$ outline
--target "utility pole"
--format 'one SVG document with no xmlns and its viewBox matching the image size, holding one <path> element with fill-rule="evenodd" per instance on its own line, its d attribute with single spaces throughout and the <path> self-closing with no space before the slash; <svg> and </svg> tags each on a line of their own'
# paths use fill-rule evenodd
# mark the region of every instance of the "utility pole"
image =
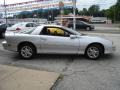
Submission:
<svg viewBox="0 0 120 90">
<path fill-rule="evenodd" d="M 7 13 L 6 8 L 6 4 L 5 0 L 4 1 L 4 8 L 5 12 L 4 10 L 5 14 L 5 19 L 7 25 Z"/>
<path fill-rule="evenodd" d="M 60 0 L 59 3 L 60 12 L 61 16 L 60 14 L 61 18 L 61 25 L 63 25 L 63 16 L 64 10 L 63 9 L 64 5 L 63 0 Z"/>
<path fill-rule="evenodd" d="M 116 8 L 116 6 L 114 6 L 114 22 L 115 24 L 116 16 L 116 12 L 115 14 Z"/>
<path fill-rule="evenodd" d="M 76 0 L 72 0 L 73 4 L 73 16 L 74 14 L 73 19 L 73 29 L 76 30 Z"/>
</svg>

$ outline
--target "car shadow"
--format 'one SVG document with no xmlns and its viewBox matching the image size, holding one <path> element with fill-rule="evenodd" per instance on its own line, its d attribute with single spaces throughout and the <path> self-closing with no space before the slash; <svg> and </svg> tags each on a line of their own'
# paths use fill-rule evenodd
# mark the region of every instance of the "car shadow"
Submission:
<svg viewBox="0 0 120 90">
<path fill-rule="evenodd" d="M 62 54 L 37 54 L 36 56 L 31 59 L 27 59 L 30 60 L 73 60 L 77 59 L 82 60 L 93 60 L 86 57 L 83 55 L 76 55 Z M 114 55 L 105 55 L 100 58 L 94 61 L 102 61 L 105 60 L 103 61 L 112 60 L 113 57 L 114 59 Z M 13 59 L 13 61 L 24 60 L 28 60 L 26 59 L 21 58 L 18 54 L 16 54 L 12 57 Z"/>
</svg>

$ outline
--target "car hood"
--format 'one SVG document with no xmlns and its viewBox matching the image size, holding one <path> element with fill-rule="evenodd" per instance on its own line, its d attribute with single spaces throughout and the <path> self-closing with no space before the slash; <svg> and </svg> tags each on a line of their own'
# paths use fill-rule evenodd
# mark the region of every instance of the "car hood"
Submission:
<svg viewBox="0 0 120 90">
<path fill-rule="evenodd" d="M 112 44 L 112 41 L 109 40 L 101 37 L 95 36 L 83 35 L 79 37 L 81 38 L 81 39 L 87 42 L 91 43 L 95 42 L 105 44 Z"/>
<path fill-rule="evenodd" d="M 91 26 L 95 26 L 92 24 L 87 23 L 86 25 Z"/>
</svg>

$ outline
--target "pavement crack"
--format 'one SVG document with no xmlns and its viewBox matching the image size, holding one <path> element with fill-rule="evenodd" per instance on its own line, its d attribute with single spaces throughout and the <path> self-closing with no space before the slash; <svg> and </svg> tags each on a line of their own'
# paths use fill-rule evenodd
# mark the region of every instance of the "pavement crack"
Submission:
<svg viewBox="0 0 120 90">
<path fill-rule="evenodd" d="M 67 62 L 66 61 L 66 66 L 65 67 L 62 71 L 62 72 L 66 72 L 71 64 L 72 64 L 75 58 L 75 56 L 70 56 L 70 60 L 69 58 Z"/>
</svg>

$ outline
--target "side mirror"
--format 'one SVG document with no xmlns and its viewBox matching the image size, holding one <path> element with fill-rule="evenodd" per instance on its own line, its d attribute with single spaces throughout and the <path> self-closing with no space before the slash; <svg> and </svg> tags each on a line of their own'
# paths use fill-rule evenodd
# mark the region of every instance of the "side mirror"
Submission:
<svg viewBox="0 0 120 90">
<path fill-rule="evenodd" d="M 73 39 L 77 38 L 77 36 L 75 35 L 70 35 L 70 38 Z"/>
</svg>

